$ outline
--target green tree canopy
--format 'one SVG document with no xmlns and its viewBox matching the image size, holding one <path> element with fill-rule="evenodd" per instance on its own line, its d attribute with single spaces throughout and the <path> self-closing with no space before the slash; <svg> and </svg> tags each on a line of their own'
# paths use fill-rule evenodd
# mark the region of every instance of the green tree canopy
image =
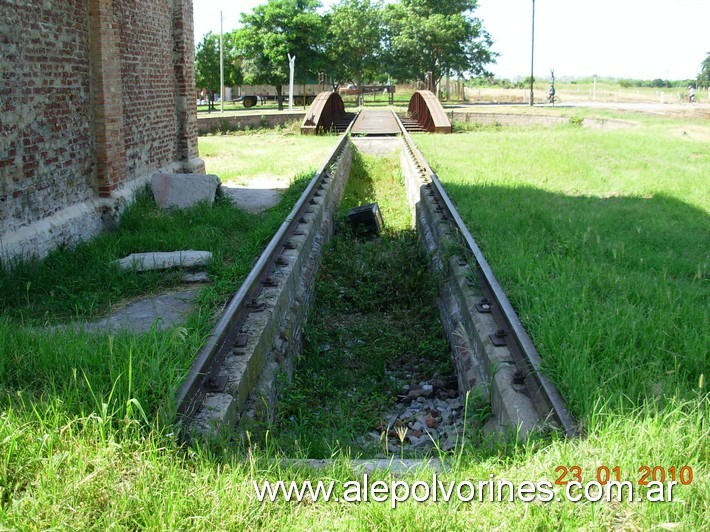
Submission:
<svg viewBox="0 0 710 532">
<path fill-rule="evenodd" d="M 296 81 L 304 82 L 308 76 L 316 74 L 322 65 L 324 34 L 323 19 L 316 11 L 321 5 L 318 0 L 270 0 L 265 4 L 256 6 L 251 13 L 243 14 L 241 20 L 243 27 L 234 33 L 239 52 L 243 59 L 242 64 L 245 80 L 250 84 L 262 84 L 274 86 L 279 97 L 279 108 L 282 108 L 282 86 L 289 82 L 289 67 L 288 54 L 296 55 Z"/>
<path fill-rule="evenodd" d="M 390 69 L 397 79 L 422 79 L 426 72 L 432 72 L 434 84 L 438 83 L 444 75 L 451 74 L 466 75 L 486 75 L 485 65 L 495 61 L 495 55 L 490 49 L 492 42 L 490 35 L 483 29 L 481 20 L 471 15 L 477 6 L 477 0 L 401 0 L 397 3 L 388 5 L 386 9 L 387 33 L 386 37 Z"/>
<path fill-rule="evenodd" d="M 343 0 L 335 4 L 326 16 L 327 36 L 326 45 L 327 71 L 336 84 L 351 81 L 358 85 L 371 80 L 384 70 L 382 54 L 382 42 L 384 34 L 382 1 L 360 0 Z"/>
<path fill-rule="evenodd" d="M 710 86 L 710 53 L 708 53 L 706 57 L 703 61 L 701 65 L 701 70 L 697 77 L 697 81 L 699 85 L 706 86 Z"/>
<path fill-rule="evenodd" d="M 196 85 L 198 89 L 206 88 L 208 90 L 210 106 L 212 106 L 214 92 L 221 92 L 220 87 L 220 37 L 210 32 L 204 36 L 203 40 L 196 46 L 195 63 Z M 223 37 L 224 77 L 225 86 L 234 86 L 242 83 L 242 76 L 238 58 L 236 54 L 232 35 L 226 33 Z"/>
</svg>

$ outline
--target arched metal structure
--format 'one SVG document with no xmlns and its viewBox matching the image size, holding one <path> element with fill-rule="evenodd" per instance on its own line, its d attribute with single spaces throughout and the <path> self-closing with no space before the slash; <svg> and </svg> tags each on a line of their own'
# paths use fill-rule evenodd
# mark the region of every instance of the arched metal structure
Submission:
<svg viewBox="0 0 710 532">
<path fill-rule="evenodd" d="M 417 121 L 420 126 L 426 131 L 434 133 L 451 133 L 452 129 L 451 124 L 441 104 L 435 94 L 428 90 L 417 90 L 410 99 L 408 110 L 409 117 Z"/>
<path fill-rule="evenodd" d="M 336 124 L 342 121 L 346 116 L 344 104 L 340 95 L 335 92 L 321 92 L 317 96 L 309 108 L 305 118 L 301 126 L 301 134 L 316 134 L 328 131 Z"/>
</svg>

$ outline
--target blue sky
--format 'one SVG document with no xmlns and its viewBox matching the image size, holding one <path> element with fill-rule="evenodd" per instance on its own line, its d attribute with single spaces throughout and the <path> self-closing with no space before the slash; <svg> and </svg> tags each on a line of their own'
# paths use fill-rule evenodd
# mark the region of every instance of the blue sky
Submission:
<svg viewBox="0 0 710 532">
<path fill-rule="evenodd" d="M 710 0 L 535 0 L 535 76 L 546 78 L 553 67 L 558 78 L 567 76 L 580 77 L 593 75 L 645 79 L 679 79 L 694 78 L 699 71 L 701 63 L 710 49 Z M 514 78 L 530 75 L 532 0 L 479 0 L 479 7 L 475 12 L 494 39 L 493 49 L 500 54 L 496 64 L 488 68 L 499 77 Z M 194 0 L 196 43 L 209 31 L 219 33 L 220 9 L 224 16 L 224 31 L 237 28 L 240 12 L 249 11 L 266 0 Z M 332 5 L 335 0 L 324 0 L 324 7 Z"/>
</svg>

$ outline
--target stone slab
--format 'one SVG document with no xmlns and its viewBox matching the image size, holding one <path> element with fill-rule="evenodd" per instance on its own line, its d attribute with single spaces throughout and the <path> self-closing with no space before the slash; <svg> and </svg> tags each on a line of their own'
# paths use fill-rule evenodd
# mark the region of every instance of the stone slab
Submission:
<svg viewBox="0 0 710 532">
<path fill-rule="evenodd" d="M 232 185 L 223 187 L 224 192 L 232 201 L 236 205 L 251 213 L 259 213 L 278 204 L 280 201 L 283 189 L 260 189 L 247 186 L 237 185 Z"/>
<path fill-rule="evenodd" d="M 196 288 L 183 291 L 147 297 L 135 301 L 116 311 L 109 316 L 98 321 L 85 323 L 74 323 L 68 327 L 96 332 L 112 332 L 123 330 L 139 333 L 146 333 L 154 327 L 161 331 L 183 323 L 194 307 L 194 300 L 200 292 Z"/>
<path fill-rule="evenodd" d="M 396 135 L 400 133 L 400 128 L 394 115 L 391 110 L 371 109 L 363 109 L 356 119 L 350 132 L 354 135 Z"/>
<path fill-rule="evenodd" d="M 182 283 L 209 283 L 210 281 L 209 276 L 207 272 L 203 270 L 195 272 L 189 272 L 185 273 L 182 277 Z"/>
<path fill-rule="evenodd" d="M 214 202 L 216 191 L 220 184 L 220 180 L 216 175 L 204 174 L 180 174 L 159 173 L 152 175 L 151 188 L 156 202 L 161 209 L 176 208 L 186 208 L 202 201 L 206 201 L 211 204 Z"/>
<path fill-rule="evenodd" d="M 182 250 L 173 252 L 157 252 L 137 253 L 129 255 L 115 262 L 122 270 L 130 270 L 134 269 L 139 272 L 153 270 L 161 270 L 179 267 L 188 268 L 194 268 L 206 266 L 212 258 L 212 253 L 207 251 Z"/>
</svg>

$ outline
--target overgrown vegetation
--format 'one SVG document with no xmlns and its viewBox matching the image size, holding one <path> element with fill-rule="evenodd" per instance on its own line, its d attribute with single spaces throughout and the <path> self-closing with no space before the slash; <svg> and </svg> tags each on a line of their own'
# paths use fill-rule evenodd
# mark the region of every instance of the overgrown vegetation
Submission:
<svg viewBox="0 0 710 532">
<path fill-rule="evenodd" d="M 692 467 L 695 474 L 690 486 L 675 486 L 673 503 L 570 503 L 406 502 L 393 511 L 387 503 L 291 502 L 259 503 L 255 496 L 252 481 L 336 481 L 335 495 L 342 495 L 343 483 L 358 478 L 343 455 L 319 472 L 278 460 L 273 444 L 180 447 L 165 420 L 174 388 L 201 339 L 192 332 L 191 321 L 182 329 L 134 337 L 87 336 L 60 332 L 49 335 L 19 325 L 17 317 L 0 317 L 0 362 L 4 367 L 0 405 L 0 527 L 12 529 L 257 529 L 437 529 L 466 530 L 505 527 L 523 530 L 595 529 L 651 529 L 704 530 L 709 522 L 710 402 L 697 377 L 708 368 L 706 343 L 699 343 L 707 329 L 708 151 L 702 123 L 668 123 L 637 130 L 589 131 L 579 128 L 523 130 L 482 128 L 479 132 L 446 137 L 422 136 L 419 141 L 443 178 L 519 309 L 545 356 L 560 350 L 574 367 L 547 365 L 584 424 L 585 437 L 574 441 L 551 440 L 509 441 L 470 448 L 446 461 L 448 468 L 439 475 L 441 482 L 496 478 L 516 481 L 558 478 L 558 466 L 580 466 L 584 481 L 593 480 L 599 466 L 615 467 L 643 493 L 638 483 L 641 466 Z M 406 474 L 404 480 L 431 482 L 432 472 L 423 470 Z M 394 479 L 388 472 L 370 474 L 370 481 Z M 622 367 L 611 375 L 612 361 L 621 361 Z M 559 317 L 558 323 L 548 323 L 548 312 Z"/>
<path fill-rule="evenodd" d="M 709 366 L 704 329 L 697 324 L 710 324 L 710 291 L 708 287 L 710 189 L 704 177 L 710 170 L 706 141 L 694 141 L 677 133 L 671 125 L 612 131 L 593 131 L 575 127 L 490 131 L 455 136 L 443 151 L 431 136 L 418 140 L 452 195 L 543 354 L 544 362 L 578 416 L 586 421 L 602 404 L 615 409 L 624 404 L 631 408 L 676 397 L 687 399 L 697 396 L 699 377 Z M 465 149 L 474 145 L 475 158 Z M 619 360 L 623 360 L 624 371 L 619 371 Z"/>
<path fill-rule="evenodd" d="M 232 293 L 250 269 L 252 259 L 278 227 L 311 175 L 302 173 L 279 208 L 264 214 L 251 214 L 233 207 L 228 197 L 219 197 L 213 206 L 203 204 L 181 211 L 161 211 L 155 203 L 149 190 L 141 192 L 134 203 L 127 208 L 116 231 L 104 233 L 88 243 L 82 243 L 71 249 L 58 249 L 43 260 L 27 260 L 0 266 L 0 307 L 4 315 L 28 324 L 52 323 L 75 318 L 90 319 L 106 313 L 110 308 L 142 295 L 167 291 L 180 283 L 182 272 L 177 270 L 144 272 L 137 276 L 134 272 L 121 270 L 112 262 L 131 253 L 150 251 L 170 251 L 190 249 L 211 251 L 214 259 L 208 270 L 216 283 L 203 291 L 202 298 L 212 308 Z"/>
<path fill-rule="evenodd" d="M 137 398 L 148 418 L 171 422 L 172 394 L 210 327 L 216 312 L 234 292 L 248 272 L 254 259 L 282 222 L 311 177 L 312 171 L 295 176 L 278 207 L 259 214 L 250 214 L 234 207 L 226 197 L 218 197 L 214 205 L 201 204 L 186 210 L 161 211 L 148 190 L 141 192 L 122 215 L 119 227 L 75 248 L 58 249 L 43 260 L 22 260 L 0 265 L 0 379 L 9 398 L 16 392 L 39 398 L 47 396 L 60 398 L 68 411 L 76 415 L 88 415 L 112 394 L 111 407 L 122 416 L 129 399 Z M 174 290 L 181 283 L 182 271 L 170 271 L 137 273 L 121 271 L 112 261 L 134 252 L 183 250 L 191 249 L 212 251 L 214 258 L 207 270 L 213 283 L 201 290 L 197 310 L 183 327 L 167 332 L 153 331 L 144 337 L 122 332 L 108 338 L 105 334 L 81 334 L 72 330 L 42 330 L 42 326 L 75 320 L 94 319 L 139 297 Z M 290 158 L 286 167 L 276 158 L 272 172 L 290 173 L 295 168 L 307 168 L 310 164 Z M 221 143 L 220 156 L 227 157 L 231 148 L 227 139 L 213 139 L 209 144 L 213 149 Z M 212 171 L 214 156 L 206 149 L 203 155 Z M 239 157 L 240 163 L 248 168 L 250 156 L 247 152 Z M 259 147 L 261 140 L 256 137 L 243 142 Z M 257 153 L 251 159 L 262 159 Z M 311 148 L 301 145 L 303 152 Z"/>
<path fill-rule="evenodd" d="M 159 210 L 148 193 L 142 193 L 123 215 L 119 229 L 71 249 L 57 250 L 44 260 L 23 261 L 0 271 L 0 381 L 5 386 L 0 402 L 4 408 L 60 408 L 66 415 L 83 416 L 100 415 L 108 425 L 124 418 L 161 424 L 173 422 L 173 396 L 210 327 L 217 311 L 234 292 L 248 272 L 252 262 L 288 212 L 310 177 L 304 173 L 287 193 L 279 207 L 260 215 L 249 214 L 233 207 L 226 198 L 220 198 L 214 206 L 201 205 L 182 211 L 167 212 Z M 111 335 L 68 329 L 44 329 L 40 327 L 59 322 L 93 319 L 137 297 L 176 289 L 180 283 L 181 271 L 133 273 L 121 271 L 111 262 L 127 253 L 149 251 L 171 251 L 176 249 L 201 249 L 214 252 L 209 273 L 214 282 L 200 291 L 197 309 L 183 326 L 167 331 L 152 330 L 145 336 L 122 331 Z"/>
<path fill-rule="evenodd" d="M 709 366 L 706 329 L 710 322 L 710 291 L 708 287 L 710 190 L 706 176 L 710 170 L 707 136 L 686 134 L 701 125 L 656 122 L 640 128 L 612 131 L 592 131 L 575 127 L 508 129 L 457 135 L 444 146 L 431 136 L 417 139 L 465 218 L 542 355 L 544 368 L 557 384 L 589 438 L 596 462 L 613 447 L 615 459 L 637 469 L 649 460 L 660 465 L 663 453 L 681 438 L 687 442 L 687 453 L 673 456 L 674 463 L 692 463 L 699 482 L 686 500 L 696 510 L 695 519 L 707 522 L 708 479 L 708 390 L 705 382 Z M 693 437 L 677 429 L 693 418 Z M 620 439 L 633 433 L 646 433 L 646 438 Z"/>
<path fill-rule="evenodd" d="M 436 288 L 428 273 L 425 258 L 412 228 L 397 156 L 381 159 L 355 152 L 351 174 L 340 209 L 335 234 L 326 250 L 316 286 L 316 304 L 305 330 L 305 350 L 296 368 L 294 382 L 284 390 L 277 406 L 277 423 L 269 428 L 272 444 L 286 455 L 328 458 L 343 453 L 347 455 L 375 454 L 384 450 L 375 442 L 354 442 L 371 430 L 381 431 L 383 415 L 395 404 L 404 384 L 454 374 L 449 359 L 449 350 L 434 304 Z M 378 201 L 385 223 L 385 229 L 379 237 L 354 235 L 346 218 L 350 208 Z M 251 438 L 256 442 L 265 440 L 263 429 Z"/>
</svg>

